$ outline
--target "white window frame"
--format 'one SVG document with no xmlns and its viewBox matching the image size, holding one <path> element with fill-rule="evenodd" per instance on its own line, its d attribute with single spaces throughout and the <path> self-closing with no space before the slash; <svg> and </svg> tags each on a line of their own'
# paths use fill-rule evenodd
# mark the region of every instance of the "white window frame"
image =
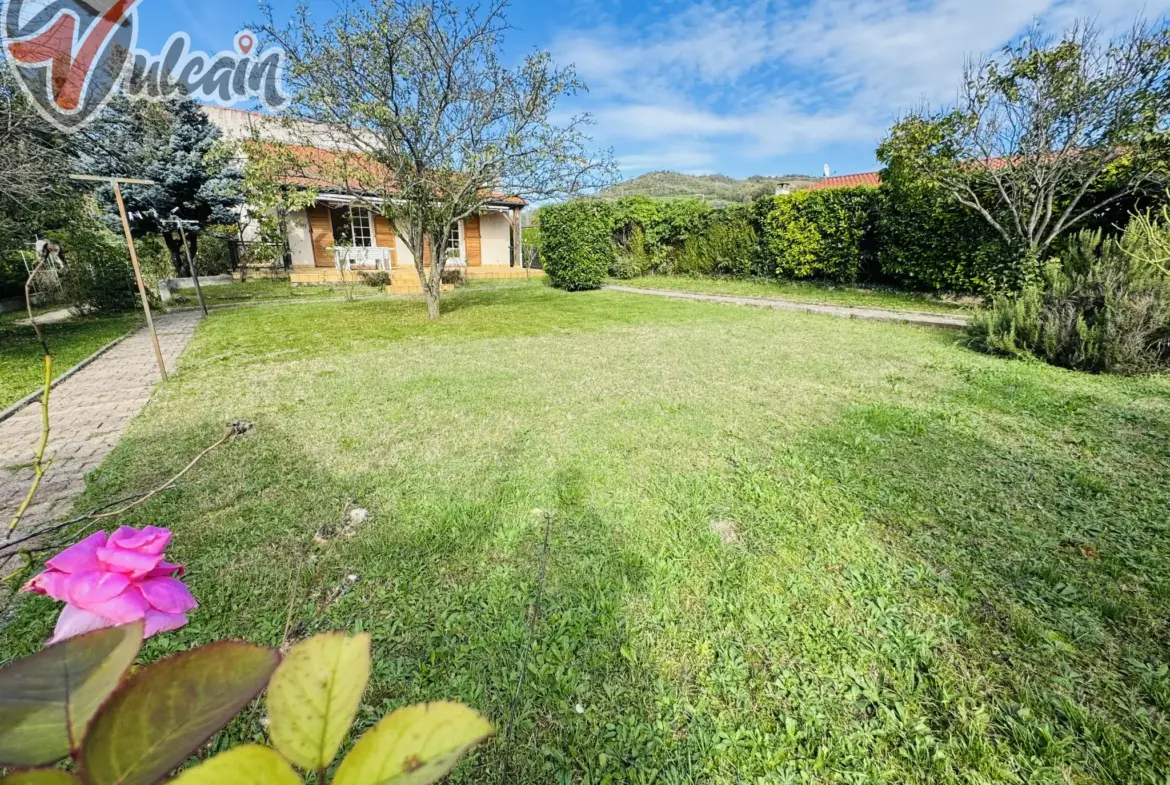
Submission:
<svg viewBox="0 0 1170 785">
<path fill-rule="evenodd" d="M 461 220 L 453 224 L 453 232 L 448 238 L 447 244 L 448 258 L 457 258 L 464 261 L 466 257 L 465 234 L 464 221 Z M 453 250 L 457 251 L 457 256 L 451 256 L 449 252 Z"/>
<path fill-rule="evenodd" d="M 377 247 L 377 241 L 372 213 L 369 208 L 363 206 L 351 205 L 348 210 L 348 216 L 350 224 L 350 237 L 353 247 Z M 359 242 L 359 234 L 369 242 Z"/>
</svg>

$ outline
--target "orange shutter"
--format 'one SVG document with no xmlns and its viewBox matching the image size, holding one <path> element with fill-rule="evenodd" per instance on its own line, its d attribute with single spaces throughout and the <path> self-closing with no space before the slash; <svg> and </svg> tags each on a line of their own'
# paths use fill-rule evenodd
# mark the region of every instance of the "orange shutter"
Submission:
<svg viewBox="0 0 1170 785">
<path fill-rule="evenodd" d="M 375 241 L 378 247 L 383 248 L 388 248 L 393 250 L 392 258 L 397 265 L 398 261 L 396 255 L 396 232 L 392 227 L 389 221 L 383 215 L 375 214 L 373 219 L 374 223 Z"/>
<path fill-rule="evenodd" d="M 464 219 L 465 247 L 465 255 L 468 266 L 482 266 L 480 223 L 480 215 L 473 215 Z"/>
<path fill-rule="evenodd" d="M 307 208 L 306 213 L 308 218 L 313 249 L 314 263 L 316 267 L 335 267 L 335 260 L 332 252 L 326 249 L 334 244 L 334 238 L 331 212 L 327 207 L 317 205 Z"/>
</svg>

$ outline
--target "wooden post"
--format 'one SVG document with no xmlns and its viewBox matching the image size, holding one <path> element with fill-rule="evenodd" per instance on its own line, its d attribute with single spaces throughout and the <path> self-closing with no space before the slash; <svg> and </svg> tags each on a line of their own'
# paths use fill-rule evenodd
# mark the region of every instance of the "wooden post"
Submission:
<svg viewBox="0 0 1170 785">
<path fill-rule="evenodd" d="M 153 349 L 163 382 L 169 380 L 154 324 L 133 240 L 123 199 L 117 179 L 110 179 L 119 209 L 134 271 L 148 328 L 151 334 Z"/>
<path fill-rule="evenodd" d="M 206 317 L 208 314 L 208 310 L 204 300 L 194 261 L 187 241 L 182 219 L 175 219 L 179 228 L 186 255 L 202 312 Z"/>
<path fill-rule="evenodd" d="M 107 182 L 111 184 L 119 210 L 126 240 L 141 299 L 142 306 L 150 333 L 157 364 L 163 381 L 168 379 L 163 356 L 161 351 L 140 269 L 124 203 L 118 183 L 154 185 L 154 181 L 141 179 L 88 175 L 70 175 L 70 179 L 86 181 Z"/>
<path fill-rule="evenodd" d="M 513 233 L 513 259 L 512 266 L 518 266 L 523 267 L 521 220 L 520 209 L 514 207 L 512 210 L 512 219 L 511 221 Z"/>
</svg>

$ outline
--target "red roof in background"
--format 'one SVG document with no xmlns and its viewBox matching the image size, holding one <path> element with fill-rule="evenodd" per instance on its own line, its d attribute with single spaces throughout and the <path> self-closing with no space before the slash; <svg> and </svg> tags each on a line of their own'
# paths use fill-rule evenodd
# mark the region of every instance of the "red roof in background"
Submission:
<svg viewBox="0 0 1170 785">
<path fill-rule="evenodd" d="M 821 190 L 862 186 L 871 187 L 878 187 L 880 183 L 880 172 L 869 172 L 859 174 L 843 175 L 827 177 L 812 185 L 808 190 Z"/>
</svg>

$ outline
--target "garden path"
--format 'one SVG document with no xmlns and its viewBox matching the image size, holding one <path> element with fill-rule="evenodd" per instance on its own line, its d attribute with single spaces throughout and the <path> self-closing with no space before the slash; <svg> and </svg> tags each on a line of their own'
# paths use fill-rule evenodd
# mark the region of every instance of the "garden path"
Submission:
<svg viewBox="0 0 1170 785">
<path fill-rule="evenodd" d="M 899 322 L 951 329 L 964 329 L 968 321 L 963 317 L 916 311 L 905 311 L 881 308 L 840 306 L 802 302 L 778 298 L 707 294 L 683 291 L 651 289 L 617 285 L 606 285 L 601 288 L 617 291 L 658 296 L 787 310 L 823 314 L 845 318 Z"/>
<path fill-rule="evenodd" d="M 50 400 L 50 438 L 45 456 L 53 461 L 42 481 L 33 505 L 28 509 L 13 539 L 43 523 L 63 519 L 85 487 L 85 475 L 103 462 L 128 425 L 149 400 L 159 376 L 148 330 L 141 329 L 53 388 Z M 0 539 L 26 493 L 33 477 L 32 463 L 42 432 L 42 415 L 39 401 L 29 404 L 0 425 Z M 198 310 L 155 315 L 155 325 L 169 372 L 192 336 L 200 315 Z"/>
</svg>

